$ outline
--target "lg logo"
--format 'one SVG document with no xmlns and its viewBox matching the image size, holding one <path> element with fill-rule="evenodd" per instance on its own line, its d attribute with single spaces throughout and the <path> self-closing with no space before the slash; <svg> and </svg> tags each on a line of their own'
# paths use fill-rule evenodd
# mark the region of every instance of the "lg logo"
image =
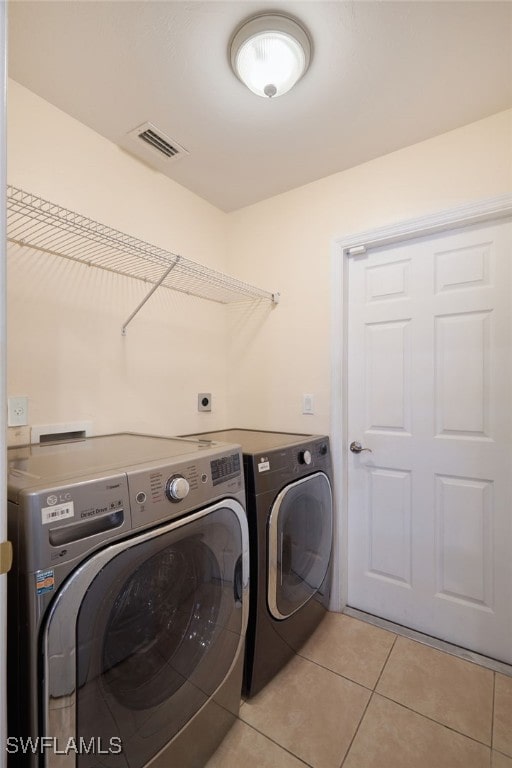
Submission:
<svg viewBox="0 0 512 768">
<path fill-rule="evenodd" d="M 65 503 L 71 501 L 71 495 L 69 492 L 65 492 L 58 495 L 53 494 L 49 496 L 46 500 L 48 506 L 52 506 L 58 503 Z"/>
</svg>

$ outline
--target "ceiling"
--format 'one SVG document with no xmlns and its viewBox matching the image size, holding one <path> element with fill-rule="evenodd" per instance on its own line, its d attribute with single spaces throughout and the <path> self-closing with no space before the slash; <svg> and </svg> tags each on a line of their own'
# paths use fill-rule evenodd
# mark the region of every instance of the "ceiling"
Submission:
<svg viewBox="0 0 512 768">
<path fill-rule="evenodd" d="M 512 107 L 512 2 L 446 2 L 335 0 L 256 2 L 249 0 L 167 2 L 152 0 L 60 2 L 14 0 L 9 3 L 9 76 L 110 140 L 141 157 L 151 157 L 143 141 L 126 137 L 129 132 L 147 121 L 189 152 L 158 166 L 169 177 L 225 211 L 231 211 Z M 273 101 L 255 96 L 238 81 L 229 67 L 228 43 L 236 27 L 249 16 L 263 10 L 283 11 L 298 18 L 308 28 L 313 44 L 313 59 L 308 73 L 291 92 Z"/>
</svg>

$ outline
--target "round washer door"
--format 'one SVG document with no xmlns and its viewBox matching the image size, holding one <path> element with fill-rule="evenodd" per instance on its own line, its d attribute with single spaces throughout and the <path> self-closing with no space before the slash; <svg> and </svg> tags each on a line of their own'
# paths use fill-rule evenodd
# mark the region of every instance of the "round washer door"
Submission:
<svg viewBox="0 0 512 768">
<path fill-rule="evenodd" d="M 268 530 L 268 587 L 267 600 L 270 613 L 275 619 L 286 619 L 302 607 L 320 588 L 328 573 L 332 546 L 333 524 L 333 512 L 332 489 L 328 478 L 324 473 L 319 472 L 292 483 L 284 488 L 276 498 L 270 512 Z"/>
<path fill-rule="evenodd" d="M 231 498 L 186 518 L 110 545 L 91 557 L 72 574 L 55 599 L 43 636 L 43 661 L 46 667 L 44 705 L 46 733 L 58 734 L 61 742 L 72 736 L 82 744 L 91 745 L 92 752 L 70 756 L 69 762 L 55 762 L 55 766 L 122 768 L 143 768 L 169 743 L 214 694 L 229 673 L 243 645 L 246 623 L 248 584 L 248 541 L 244 509 Z M 53 754 L 47 764 L 53 768 Z"/>
</svg>

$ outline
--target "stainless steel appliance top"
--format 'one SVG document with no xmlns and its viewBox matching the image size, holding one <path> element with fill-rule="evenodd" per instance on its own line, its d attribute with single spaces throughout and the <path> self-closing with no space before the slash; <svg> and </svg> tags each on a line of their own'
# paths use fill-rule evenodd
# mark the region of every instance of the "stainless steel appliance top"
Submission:
<svg viewBox="0 0 512 768">
<path fill-rule="evenodd" d="M 198 439 L 206 441 L 237 443 L 241 445 L 243 454 L 254 454 L 263 453 L 270 450 L 289 447 L 295 444 L 301 444 L 308 440 L 315 439 L 316 435 L 290 433 L 274 432 L 240 429 L 228 429 L 189 436 Z"/>
<path fill-rule="evenodd" d="M 121 433 L 76 441 L 11 448 L 8 453 L 8 526 L 17 554 L 17 566 L 20 571 L 29 572 L 68 565 L 115 538 L 190 514 L 227 497 L 235 498 L 243 505 L 245 500 L 241 449 L 239 445 Z"/>
<path fill-rule="evenodd" d="M 56 485 L 71 478 L 85 477 L 114 470 L 131 468 L 161 460 L 166 462 L 193 459 L 199 455 L 206 455 L 208 446 L 193 439 L 170 438 L 129 433 L 121 433 L 111 435 L 92 437 L 77 441 L 31 445 L 8 449 L 8 489 L 17 492 L 22 488 L 26 489 L 41 485 Z"/>
</svg>

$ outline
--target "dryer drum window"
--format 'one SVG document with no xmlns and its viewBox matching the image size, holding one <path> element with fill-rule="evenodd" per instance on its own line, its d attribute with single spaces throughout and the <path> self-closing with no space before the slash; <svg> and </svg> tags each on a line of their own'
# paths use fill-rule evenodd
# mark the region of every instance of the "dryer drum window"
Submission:
<svg viewBox="0 0 512 768">
<path fill-rule="evenodd" d="M 321 587 L 328 573 L 331 551 L 333 523 L 332 491 L 326 474 L 318 473 L 289 485 L 278 495 L 270 513 L 269 524 L 269 542 L 268 606 L 273 618 L 284 619 L 291 615 L 309 600 Z"/>
<path fill-rule="evenodd" d="M 101 565 L 84 593 L 76 623 L 76 734 L 87 741 L 100 737 L 107 743 L 113 736 L 121 739 L 124 758 L 132 768 L 142 768 L 170 741 L 213 694 L 228 674 L 238 651 L 242 629 L 242 609 L 238 594 L 241 542 L 240 522 L 230 508 L 222 507 L 202 518 L 148 539 L 134 537 L 127 547 Z M 102 755 L 102 766 L 116 768 L 119 764 L 119 755 Z M 78 768 L 89 768 L 90 757 L 78 755 Z M 58 693 L 58 680 L 53 680 L 53 697 Z M 57 611 L 51 622 L 59 622 Z"/>
</svg>

